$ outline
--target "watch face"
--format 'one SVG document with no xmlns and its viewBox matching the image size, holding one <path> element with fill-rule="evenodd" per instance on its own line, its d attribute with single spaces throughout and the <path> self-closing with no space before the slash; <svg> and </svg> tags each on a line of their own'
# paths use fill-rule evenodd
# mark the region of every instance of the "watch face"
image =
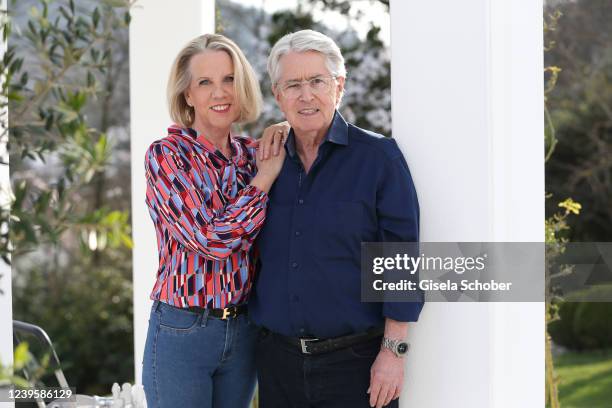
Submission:
<svg viewBox="0 0 612 408">
<path fill-rule="evenodd" d="M 398 344 L 397 348 L 397 352 L 400 354 L 405 354 L 408 350 L 408 344 L 404 342 L 403 342 L 399 344 Z"/>
</svg>

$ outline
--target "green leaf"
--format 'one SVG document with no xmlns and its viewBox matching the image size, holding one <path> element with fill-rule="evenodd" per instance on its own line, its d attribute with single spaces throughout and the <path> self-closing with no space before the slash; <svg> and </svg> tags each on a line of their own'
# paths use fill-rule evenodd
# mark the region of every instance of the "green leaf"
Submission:
<svg viewBox="0 0 612 408">
<path fill-rule="evenodd" d="M 11 67 L 11 72 L 15 73 L 21 70 L 23 62 L 23 58 L 19 58 L 15 59 Z"/>
<path fill-rule="evenodd" d="M 37 31 L 32 20 L 29 20 L 27 24 L 28 26 L 28 28 L 31 33 L 31 34 L 36 35 L 37 33 Z"/>
<path fill-rule="evenodd" d="M 105 4 L 115 8 L 126 7 L 126 1 L 122 0 L 103 0 Z"/>
<path fill-rule="evenodd" d="M 93 88 L 94 87 L 96 82 L 95 77 L 91 71 L 88 71 L 87 74 L 87 87 Z"/>
<path fill-rule="evenodd" d="M 35 7 L 33 5 L 30 9 L 29 13 L 32 18 L 33 19 L 37 19 L 39 16 L 39 10 Z"/>
<path fill-rule="evenodd" d="M 100 15 L 98 7 L 96 7 L 92 15 L 92 22 L 94 30 L 97 29 L 100 17 Z"/>
<path fill-rule="evenodd" d="M 14 197 L 13 204 L 17 207 L 21 207 L 22 203 L 23 200 L 26 194 L 28 186 L 26 181 L 22 179 L 14 188 Z"/>
<path fill-rule="evenodd" d="M 30 355 L 28 349 L 28 342 L 22 342 L 15 348 L 14 353 L 14 369 L 17 371 L 21 370 L 30 359 Z"/>
<path fill-rule="evenodd" d="M 36 80 L 36 81 L 34 85 L 34 92 L 37 94 L 42 94 L 44 91 L 46 86 L 45 82 L 44 84 L 41 80 Z"/>
<path fill-rule="evenodd" d="M 132 249 L 133 247 L 133 242 L 130 235 L 129 235 L 125 233 L 121 233 L 121 240 L 124 246 L 128 248 L 128 249 Z"/>
<path fill-rule="evenodd" d="M 50 131 L 54 123 L 54 118 L 55 120 L 53 113 L 51 113 L 46 117 L 45 122 L 45 130 Z"/>
<path fill-rule="evenodd" d="M 15 385 L 20 388 L 24 388 L 25 389 L 30 388 L 33 386 L 28 381 L 20 377 L 16 376 L 12 376 L 11 378 L 10 376 L 10 381 Z"/>
<path fill-rule="evenodd" d="M 63 62 L 65 66 L 69 66 L 73 64 L 75 61 L 75 59 L 70 49 L 65 49 L 64 52 Z"/>
<path fill-rule="evenodd" d="M 101 160 L 107 155 L 107 147 L 108 147 L 106 135 L 102 134 L 97 142 L 95 146 L 95 157 Z"/>
<path fill-rule="evenodd" d="M 59 11 L 65 19 L 69 22 L 73 21 L 72 20 L 71 16 L 66 9 L 62 6 L 59 9 Z"/>
<path fill-rule="evenodd" d="M 18 102 L 22 102 L 24 99 L 24 98 L 19 92 L 15 91 L 10 91 L 7 96 L 10 101 Z"/>
<path fill-rule="evenodd" d="M 29 75 L 27 71 L 21 75 L 20 82 L 21 85 L 24 86 L 28 83 Z"/>
</svg>

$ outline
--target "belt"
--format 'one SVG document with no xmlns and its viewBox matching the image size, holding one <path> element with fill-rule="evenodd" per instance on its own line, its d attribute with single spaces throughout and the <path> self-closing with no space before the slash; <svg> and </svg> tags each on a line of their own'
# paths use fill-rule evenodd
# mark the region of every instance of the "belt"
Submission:
<svg viewBox="0 0 612 408">
<path fill-rule="evenodd" d="M 232 305 L 225 308 L 214 308 L 210 309 L 194 306 L 182 309 L 195 313 L 201 314 L 208 313 L 208 317 L 213 317 L 224 320 L 230 318 L 234 318 L 246 312 L 247 308 L 246 304 L 239 305 Z"/>
<path fill-rule="evenodd" d="M 383 335 L 384 333 L 384 327 L 372 329 L 365 332 L 338 337 L 325 339 L 313 338 L 304 338 L 290 337 L 272 332 L 264 328 L 263 330 L 268 332 L 276 338 L 301 350 L 302 354 L 313 355 L 326 353 L 352 346 Z"/>
</svg>

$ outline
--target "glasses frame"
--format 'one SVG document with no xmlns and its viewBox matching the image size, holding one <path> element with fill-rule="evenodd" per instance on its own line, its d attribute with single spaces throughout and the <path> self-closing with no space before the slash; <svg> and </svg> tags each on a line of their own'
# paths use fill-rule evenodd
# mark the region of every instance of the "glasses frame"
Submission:
<svg viewBox="0 0 612 408">
<path fill-rule="evenodd" d="M 306 83 L 312 93 L 316 95 L 319 95 L 325 91 L 329 91 L 331 88 L 332 82 L 337 80 L 338 77 L 334 75 L 329 75 L 327 76 L 316 76 L 309 79 L 305 79 L 300 81 L 287 81 L 282 84 L 277 84 L 277 88 L 282 95 L 289 99 L 295 99 L 301 96 L 303 92 L 304 86 Z M 333 80 L 327 85 L 326 90 L 318 90 L 314 89 L 311 82 L 318 79 L 328 79 Z M 289 84 L 294 85 L 300 85 L 299 93 L 295 96 L 287 96 L 287 88 Z"/>
</svg>

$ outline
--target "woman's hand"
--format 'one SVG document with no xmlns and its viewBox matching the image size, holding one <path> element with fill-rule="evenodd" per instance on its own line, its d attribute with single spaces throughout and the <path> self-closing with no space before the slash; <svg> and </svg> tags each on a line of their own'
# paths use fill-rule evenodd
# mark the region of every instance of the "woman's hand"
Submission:
<svg viewBox="0 0 612 408">
<path fill-rule="evenodd" d="M 268 159 L 271 155 L 278 156 L 283 147 L 290 129 L 289 123 L 285 121 L 270 126 L 265 129 L 262 136 L 259 141 L 257 156 L 258 161 Z"/>
<path fill-rule="evenodd" d="M 258 170 L 257 174 L 253 179 L 250 184 L 259 188 L 267 193 L 278 176 L 282 168 L 286 156 L 286 152 L 282 145 L 285 142 L 279 137 L 272 137 L 272 144 L 270 145 L 270 149 L 277 152 L 277 155 L 272 155 L 266 159 L 261 158 L 258 153 L 256 160 Z"/>
</svg>

